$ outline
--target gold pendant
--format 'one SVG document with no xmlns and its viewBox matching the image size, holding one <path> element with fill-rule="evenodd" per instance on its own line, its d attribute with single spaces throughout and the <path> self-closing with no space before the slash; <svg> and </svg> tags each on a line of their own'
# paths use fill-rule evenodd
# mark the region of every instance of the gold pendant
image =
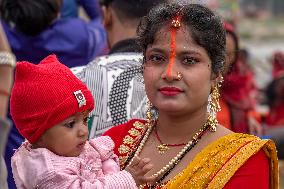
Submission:
<svg viewBox="0 0 284 189">
<path fill-rule="evenodd" d="M 163 153 L 169 149 L 169 147 L 165 144 L 161 144 L 156 147 L 157 148 L 159 153 L 161 154 L 165 154 Z"/>
</svg>

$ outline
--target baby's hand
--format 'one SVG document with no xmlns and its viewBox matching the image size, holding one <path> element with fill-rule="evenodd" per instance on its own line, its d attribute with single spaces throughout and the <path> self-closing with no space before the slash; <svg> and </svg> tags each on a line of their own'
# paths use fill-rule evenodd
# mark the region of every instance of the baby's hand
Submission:
<svg viewBox="0 0 284 189">
<path fill-rule="evenodd" d="M 131 174 L 135 181 L 138 187 L 140 184 L 152 183 L 155 181 L 156 177 L 152 176 L 145 176 L 145 174 L 149 172 L 153 167 L 153 164 L 150 163 L 150 159 L 148 158 L 144 158 L 142 159 L 136 156 L 136 157 L 133 158 L 133 160 L 129 166 L 127 166 L 125 170 L 127 171 Z"/>
</svg>

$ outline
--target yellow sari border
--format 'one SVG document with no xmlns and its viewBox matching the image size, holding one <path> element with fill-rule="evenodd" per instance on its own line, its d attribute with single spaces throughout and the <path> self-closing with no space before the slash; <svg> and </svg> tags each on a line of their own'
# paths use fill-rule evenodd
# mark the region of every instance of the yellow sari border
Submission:
<svg viewBox="0 0 284 189">
<path fill-rule="evenodd" d="M 224 187 L 225 185 L 239 168 L 253 155 L 257 153 L 260 149 L 264 149 L 271 161 L 271 167 L 272 171 L 271 178 L 271 188 L 277 188 L 279 184 L 277 156 L 274 144 L 271 140 L 262 140 L 255 136 L 245 134 L 235 133 L 223 137 L 208 146 L 199 153 L 188 166 L 186 169 L 167 183 L 164 188 L 170 189 L 205 188 L 211 189 L 220 188 Z"/>
</svg>

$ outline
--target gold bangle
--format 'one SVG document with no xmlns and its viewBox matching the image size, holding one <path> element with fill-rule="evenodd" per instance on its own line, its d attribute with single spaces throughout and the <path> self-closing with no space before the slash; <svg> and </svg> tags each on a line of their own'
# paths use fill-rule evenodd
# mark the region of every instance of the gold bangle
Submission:
<svg viewBox="0 0 284 189">
<path fill-rule="evenodd" d="M 9 52 L 4 51 L 0 52 L 0 65 L 7 65 L 13 67 L 15 67 L 16 63 L 16 59 L 14 55 L 15 54 L 13 54 Z"/>
</svg>

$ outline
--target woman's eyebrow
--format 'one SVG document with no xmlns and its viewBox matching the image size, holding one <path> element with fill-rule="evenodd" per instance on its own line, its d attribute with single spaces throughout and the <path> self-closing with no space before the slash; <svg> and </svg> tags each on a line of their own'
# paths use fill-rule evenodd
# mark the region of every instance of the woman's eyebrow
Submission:
<svg viewBox="0 0 284 189">
<path fill-rule="evenodd" d="M 154 47 L 149 47 L 146 52 L 149 51 L 154 52 L 158 52 L 163 53 L 166 51 L 162 48 Z"/>
</svg>

